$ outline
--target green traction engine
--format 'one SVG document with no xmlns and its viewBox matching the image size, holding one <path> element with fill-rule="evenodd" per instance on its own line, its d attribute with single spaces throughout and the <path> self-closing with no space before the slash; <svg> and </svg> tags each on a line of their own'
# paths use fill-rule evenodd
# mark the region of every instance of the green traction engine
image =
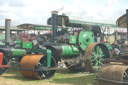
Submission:
<svg viewBox="0 0 128 85">
<path fill-rule="evenodd" d="M 19 67 L 20 67 L 21 74 L 25 77 L 29 78 L 38 79 L 47 79 L 52 77 L 55 73 L 57 69 L 67 68 L 72 71 L 84 71 L 86 70 L 90 72 L 96 72 L 100 69 L 103 64 L 104 60 L 110 57 L 109 51 L 106 45 L 102 43 L 94 43 L 94 36 L 92 31 L 86 27 L 85 27 L 77 33 L 71 33 L 69 32 L 67 27 L 75 27 L 82 26 L 82 24 L 78 24 L 78 25 L 70 23 L 69 24 L 69 19 L 67 16 L 63 15 L 58 15 L 56 11 L 53 11 L 52 13 L 52 17 L 49 18 L 47 22 L 49 24 L 47 25 L 52 25 L 52 37 L 50 42 L 44 42 L 42 43 L 43 47 L 41 48 L 33 48 L 32 52 L 34 52 L 33 54 L 28 54 L 28 50 L 26 49 L 16 49 L 10 48 L 11 52 L 12 51 L 11 55 L 5 55 L 7 51 L 5 47 L 3 51 L 0 51 L 3 55 L 4 56 L 3 61 L 1 66 L 0 67 L 3 73 L 7 68 L 6 66 L 5 66 L 6 68 L 2 68 L 2 65 L 3 65 L 7 65 L 7 62 L 5 62 L 6 58 L 7 57 L 12 56 L 16 56 L 20 58 L 21 58 Z M 62 29 L 60 30 L 57 29 L 57 26 L 62 26 Z M 33 51 L 36 51 L 36 54 L 35 52 Z"/>
</svg>

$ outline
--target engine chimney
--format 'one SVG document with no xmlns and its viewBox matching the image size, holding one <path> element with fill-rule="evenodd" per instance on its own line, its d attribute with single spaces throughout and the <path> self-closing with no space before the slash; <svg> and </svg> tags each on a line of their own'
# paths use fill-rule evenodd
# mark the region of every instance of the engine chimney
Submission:
<svg viewBox="0 0 128 85">
<path fill-rule="evenodd" d="M 52 14 L 52 43 L 56 43 L 57 41 L 57 19 L 58 11 L 53 11 L 51 12 Z"/>
<path fill-rule="evenodd" d="M 10 35 L 11 24 L 11 20 L 9 19 L 5 19 L 5 44 L 8 48 L 9 45 Z"/>
</svg>

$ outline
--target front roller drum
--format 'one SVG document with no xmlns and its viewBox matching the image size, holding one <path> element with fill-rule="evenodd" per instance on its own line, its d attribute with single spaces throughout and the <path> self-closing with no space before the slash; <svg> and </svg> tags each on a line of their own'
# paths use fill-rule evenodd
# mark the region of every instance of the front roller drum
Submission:
<svg viewBox="0 0 128 85">
<path fill-rule="evenodd" d="M 128 85 L 128 66 L 122 65 L 103 65 L 105 66 L 101 66 L 103 67 L 99 70 L 97 79 L 99 83 L 99 85 Z"/>
<path fill-rule="evenodd" d="M 27 55 L 23 57 L 20 63 L 20 66 L 21 70 L 20 71 L 23 76 L 29 78 L 41 80 L 39 79 L 46 79 L 50 78 L 55 74 L 56 70 L 43 71 L 41 70 L 36 70 L 36 67 L 40 66 L 38 67 L 42 66 L 40 67 L 47 67 L 47 57 L 43 55 Z M 51 62 L 51 66 L 49 67 L 55 67 L 56 65 L 56 63 L 54 59 L 52 57 Z M 28 69 L 34 69 L 32 70 L 27 70 Z M 23 69 L 25 68 L 26 70 Z"/>
</svg>

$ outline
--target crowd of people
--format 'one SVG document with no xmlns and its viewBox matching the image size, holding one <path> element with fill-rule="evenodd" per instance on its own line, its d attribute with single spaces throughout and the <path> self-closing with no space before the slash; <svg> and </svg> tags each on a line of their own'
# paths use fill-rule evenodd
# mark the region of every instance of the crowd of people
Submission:
<svg viewBox="0 0 128 85">
<path fill-rule="evenodd" d="M 114 41 L 111 46 L 112 46 L 113 54 L 114 56 L 119 55 L 119 54 L 124 52 L 124 53 L 128 51 L 128 42 L 126 41 L 121 44 L 122 45 L 117 44 L 117 41 Z"/>
</svg>

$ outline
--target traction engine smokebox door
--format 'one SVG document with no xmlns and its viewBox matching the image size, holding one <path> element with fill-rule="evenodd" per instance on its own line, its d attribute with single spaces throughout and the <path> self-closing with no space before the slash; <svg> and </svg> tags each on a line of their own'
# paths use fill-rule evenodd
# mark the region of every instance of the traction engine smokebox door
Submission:
<svg viewBox="0 0 128 85">
<path fill-rule="evenodd" d="M 22 48 L 32 48 L 32 42 L 23 42 L 22 46 L 24 47 Z"/>
</svg>

